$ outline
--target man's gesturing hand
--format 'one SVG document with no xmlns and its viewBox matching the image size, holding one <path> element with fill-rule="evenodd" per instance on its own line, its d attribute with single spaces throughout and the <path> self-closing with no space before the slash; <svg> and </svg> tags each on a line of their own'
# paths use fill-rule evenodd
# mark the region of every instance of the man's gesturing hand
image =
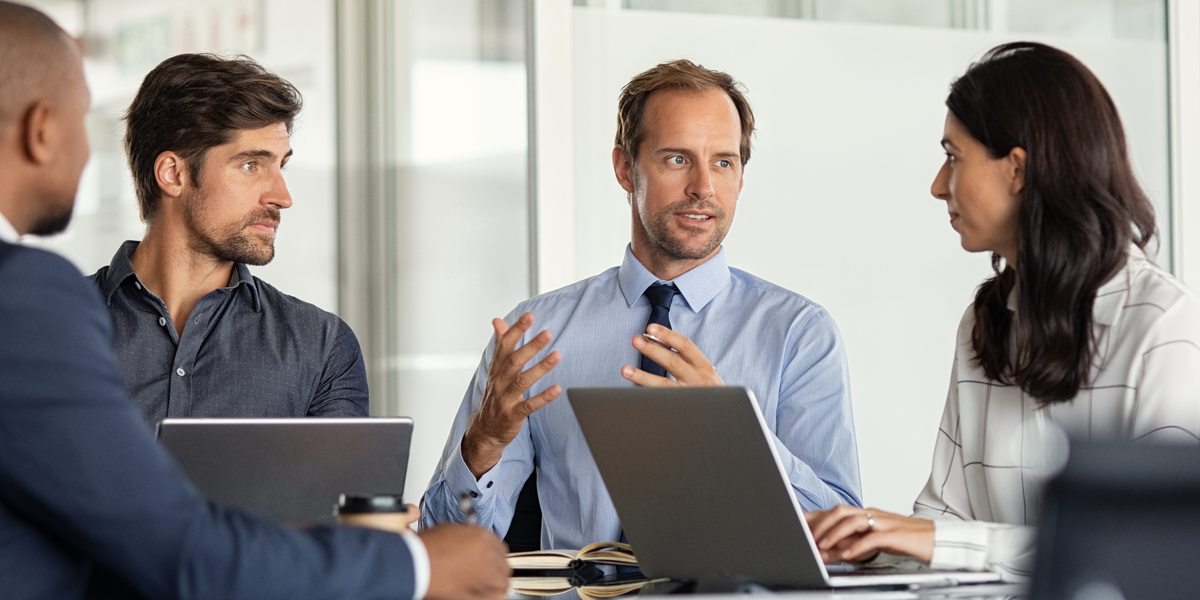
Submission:
<svg viewBox="0 0 1200 600">
<path fill-rule="evenodd" d="M 623 366 L 621 372 L 622 376 L 636 384 L 649 387 L 686 386 L 700 387 L 709 386 L 725 386 L 724 382 L 712 364 L 689 338 L 659 324 L 650 324 L 646 331 L 677 352 L 650 341 L 639 335 L 632 338 L 632 344 L 638 351 L 658 364 L 668 373 L 674 377 L 675 381 L 648 373 L 632 366 Z"/>
<path fill-rule="evenodd" d="M 516 349 L 516 345 L 533 323 L 533 315 L 525 312 L 510 329 L 502 319 L 493 319 L 496 337 L 495 349 L 488 371 L 488 379 L 480 407 L 474 414 L 463 439 L 462 452 L 464 461 L 477 480 L 498 463 L 504 449 L 518 434 L 527 417 L 559 396 L 563 389 L 556 384 L 528 399 L 523 398 L 524 393 L 560 362 L 561 356 L 556 350 L 532 367 L 523 371 L 525 365 L 550 343 L 552 335 L 547 331 L 542 331 L 528 343 Z"/>
<path fill-rule="evenodd" d="M 430 560 L 431 577 L 426 600 L 490 599 L 499 600 L 506 596 L 510 571 L 506 563 L 507 546 L 491 532 L 476 526 L 450 524 L 434 527 L 418 534 L 424 544 Z"/>
</svg>

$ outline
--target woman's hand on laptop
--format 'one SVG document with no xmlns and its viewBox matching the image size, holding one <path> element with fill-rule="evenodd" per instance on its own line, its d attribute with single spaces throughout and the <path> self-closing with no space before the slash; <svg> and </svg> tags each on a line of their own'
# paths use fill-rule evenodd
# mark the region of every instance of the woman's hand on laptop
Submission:
<svg viewBox="0 0 1200 600">
<path fill-rule="evenodd" d="M 668 378 L 656 376 L 629 365 L 623 366 L 621 370 L 622 376 L 636 384 L 647 387 L 685 386 L 690 387 L 716 387 L 726 385 L 713 365 L 691 340 L 685 336 L 660 325 L 652 324 L 647 327 L 647 333 L 655 339 L 651 340 L 642 335 L 635 336 L 632 340 L 633 347 L 662 367 L 669 374 L 674 377 L 674 381 Z"/>
<path fill-rule="evenodd" d="M 822 558 L 826 562 L 862 562 L 872 559 L 881 552 L 897 555 L 914 557 L 928 563 L 931 559 L 934 546 L 934 522 L 929 520 L 903 516 L 872 508 L 865 509 L 847 505 L 840 505 L 830 510 L 808 512 L 805 516 Z"/>
</svg>

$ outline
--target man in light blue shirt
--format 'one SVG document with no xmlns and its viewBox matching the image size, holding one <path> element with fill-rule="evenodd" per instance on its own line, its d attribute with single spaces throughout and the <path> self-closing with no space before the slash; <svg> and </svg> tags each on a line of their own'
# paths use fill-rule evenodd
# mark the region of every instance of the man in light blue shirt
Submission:
<svg viewBox="0 0 1200 600">
<path fill-rule="evenodd" d="M 753 113 L 732 77 L 678 60 L 638 75 L 622 90 L 613 160 L 616 177 L 628 194 L 632 212 L 632 238 L 620 267 L 522 303 L 502 321 L 495 319 L 496 342 L 485 354 L 457 415 L 440 463 L 422 502 L 425 525 L 464 520 L 458 500 L 463 494 L 475 499 L 479 522 L 504 536 L 510 525 L 519 491 L 536 467 L 543 519 L 542 548 L 579 548 L 590 543 L 620 539 L 621 525 L 569 404 L 555 400 L 566 388 L 580 386 L 738 385 L 753 389 L 797 497 L 804 510 L 827 509 L 838 504 L 861 505 L 860 479 L 845 352 L 838 329 L 824 309 L 799 295 L 729 266 L 721 244 L 733 219 L 754 126 Z M 649 323 L 652 308 L 647 289 L 667 282 L 679 291 L 667 297 L 670 328 Z M 666 370 L 668 379 L 639 368 L 643 355 Z M 644 340 L 642 332 L 656 336 L 676 352 Z M 544 331 L 530 333 L 535 318 Z M 713 507 L 714 514 L 738 507 Z"/>
</svg>

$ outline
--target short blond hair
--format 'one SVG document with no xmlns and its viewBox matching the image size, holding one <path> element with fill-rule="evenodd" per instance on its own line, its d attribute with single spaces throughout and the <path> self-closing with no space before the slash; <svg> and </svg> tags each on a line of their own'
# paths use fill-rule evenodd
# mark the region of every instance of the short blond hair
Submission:
<svg viewBox="0 0 1200 600">
<path fill-rule="evenodd" d="M 705 68 L 685 59 L 681 59 L 662 63 L 634 77 L 623 87 L 619 98 L 617 127 L 615 144 L 623 148 L 630 158 L 636 160 L 639 148 L 647 133 L 644 117 L 646 103 L 653 93 L 662 90 L 704 91 L 710 89 L 719 89 L 727 94 L 736 107 L 741 125 L 740 158 L 743 166 L 749 161 L 751 150 L 751 138 L 754 128 L 754 115 L 744 93 L 743 86 L 726 73 Z"/>
</svg>

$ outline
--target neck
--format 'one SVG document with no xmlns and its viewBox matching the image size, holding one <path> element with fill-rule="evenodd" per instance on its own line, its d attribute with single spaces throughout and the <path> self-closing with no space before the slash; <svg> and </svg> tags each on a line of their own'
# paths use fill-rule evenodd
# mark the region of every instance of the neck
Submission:
<svg viewBox="0 0 1200 600">
<path fill-rule="evenodd" d="M 219 260 L 197 252 L 188 246 L 190 235 L 180 227 L 172 227 L 166 224 L 150 223 L 144 238 L 130 258 L 134 270 L 145 287 L 164 301 L 175 326 L 177 333 L 181 335 L 192 310 L 203 297 L 217 289 L 227 286 L 232 274 L 233 263 Z"/>
<path fill-rule="evenodd" d="M 6 169 L 1 167 L 19 164 L 16 159 L 5 153 L 0 153 L 0 213 L 20 235 L 26 234 L 33 226 L 36 216 L 35 210 L 39 205 L 35 195 L 31 197 L 31 187 L 26 183 L 30 180 L 23 177 L 24 172 L 18 172 L 12 168 Z"/>
<path fill-rule="evenodd" d="M 713 258 L 721 250 L 719 245 L 711 254 L 699 259 L 682 259 L 669 255 L 662 249 L 647 240 L 639 241 L 636 237 L 631 243 L 631 249 L 634 256 L 643 266 L 660 280 L 665 281 L 671 281 Z"/>
<path fill-rule="evenodd" d="M 1015 271 L 1017 267 L 1016 258 L 1016 252 L 1014 248 L 1013 250 L 999 253 L 1004 260 L 1007 267 L 1011 268 Z"/>
</svg>

